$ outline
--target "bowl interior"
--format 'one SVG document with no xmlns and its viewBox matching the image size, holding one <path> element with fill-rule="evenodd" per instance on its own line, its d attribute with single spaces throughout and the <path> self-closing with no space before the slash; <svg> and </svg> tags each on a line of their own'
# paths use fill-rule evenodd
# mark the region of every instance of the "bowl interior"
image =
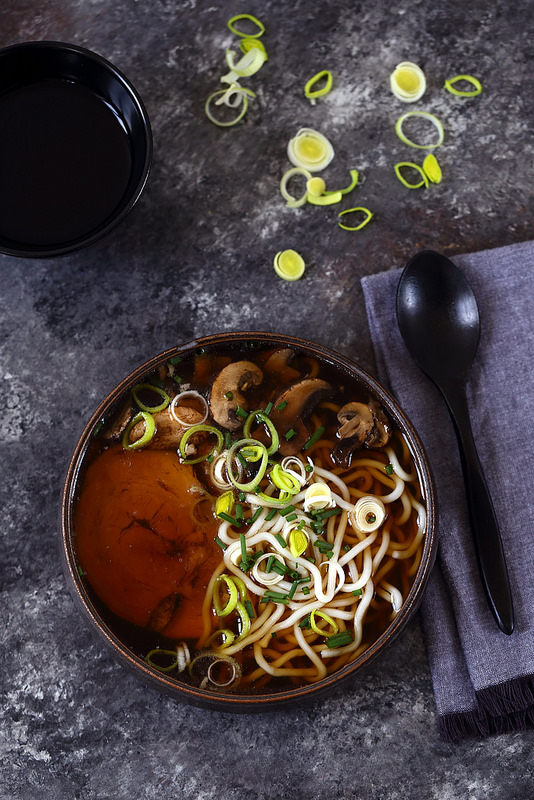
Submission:
<svg viewBox="0 0 534 800">
<path fill-rule="evenodd" d="M 55 42 L 30 42 L 9 47 L 0 51 L 0 164 L 2 183 L 0 191 L 0 251 L 11 255 L 43 257 L 67 253 L 89 244 L 104 235 L 125 216 L 137 200 L 145 184 L 150 166 L 152 147 L 150 123 L 141 99 L 131 83 L 110 63 L 98 55 L 75 45 Z"/>
<path fill-rule="evenodd" d="M 434 517 L 434 492 L 428 464 L 417 434 L 394 400 L 375 380 L 356 365 L 327 348 L 297 338 L 258 333 L 230 333 L 205 338 L 162 353 L 143 365 L 119 384 L 99 407 L 87 425 L 78 443 L 69 467 L 62 500 L 61 548 L 66 576 L 75 601 L 93 630 L 112 651 L 114 656 L 146 683 L 187 702 L 214 709 L 234 711 L 271 710 L 325 693 L 366 665 L 391 642 L 404 627 L 417 608 L 435 556 Z M 158 373 L 164 365 L 183 363 L 202 354 L 231 353 L 232 360 L 255 358 L 261 352 L 290 348 L 301 358 L 316 361 L 327 371 L 329 377 L 343 385 L 349 382 L 361 395 L 378 401 L 391 423 L 400 433 L 415 465 L 422 501 L 427 512 L 419 564 L 415 565 L 413 581 L 406 591 L 401 608 L 361 653 L 345 666 L 313 683 L 300 686 L 284 685 L 275 689 L 269 687 L 250 693 L 239 688 L 227 693 L 215 692 L 183 677 L 163 672 L 146 662 L 141 651 L 132 642 L 131 630 L 107 610 L 95 594 L 80 568 L 75 521 L 77 502 L 87 469 L 94 455 L 95 439 L 100 428 L 117 415 L 118 409 L 123 407 L 125 396 L 130 396 L 133 388 Z"/>
</svg>

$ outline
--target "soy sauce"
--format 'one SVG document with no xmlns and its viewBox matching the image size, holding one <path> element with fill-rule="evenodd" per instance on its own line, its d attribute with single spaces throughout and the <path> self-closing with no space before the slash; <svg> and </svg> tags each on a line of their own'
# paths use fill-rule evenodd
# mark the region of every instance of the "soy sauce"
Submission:
<svg viewBox="0 0 534 800">
<path fill-rule="evenodd" d="M 127 131 L 113 109 L 85 86 L 65 80 L 53 79 L 23 86 L 0 95 L 0 236 L 22 243 L 44 247 L 73 241 L 101 227 L 119 205 L 127 187 L 131 171 L 132 161 Z"/>
</svg>

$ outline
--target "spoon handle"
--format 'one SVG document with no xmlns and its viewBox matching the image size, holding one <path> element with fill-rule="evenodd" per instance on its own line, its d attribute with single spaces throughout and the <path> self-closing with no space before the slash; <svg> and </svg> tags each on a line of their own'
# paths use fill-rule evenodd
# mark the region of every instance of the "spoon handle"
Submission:
<svg viewBox="0 0 534 800">
<path fill-rule="evenodd" d="M 509 635 L 514 631 L 514 614 L 508 574 L 499 528 L 490 494 L 477 453 L 472 432 L 464 384 L 457 383 L 441 387 L 456 429 L 468 504 L 469 515 L 480 572 L 488 603 L 501 631 Z"/>
</svg>

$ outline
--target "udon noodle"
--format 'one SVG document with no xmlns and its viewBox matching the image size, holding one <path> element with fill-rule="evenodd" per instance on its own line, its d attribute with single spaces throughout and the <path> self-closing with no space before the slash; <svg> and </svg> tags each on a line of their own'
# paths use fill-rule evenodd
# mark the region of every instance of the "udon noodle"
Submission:
<svg viewBox="0 0 534 800">
<path fill-rule="evenodd" d="M 406 442 L 374 399 L 362 396 L 361 388 L 327 366 L 296 352 L 267 350 L 242 358 L 232 354 L 198 355 L 178 367 L 171 363 L 134 389 L 125 406 L 101 432 L 82 486 L 76 520 L 79 559 L 88 581 L 113 618 L 129 625 L 131 645 L 153 667 L 214 691 L 269 691 L 318 681 L 360 656 L 387 628 L 402 607 L 418 569 L 427 517 L 417 473 Z"/>
</svg>

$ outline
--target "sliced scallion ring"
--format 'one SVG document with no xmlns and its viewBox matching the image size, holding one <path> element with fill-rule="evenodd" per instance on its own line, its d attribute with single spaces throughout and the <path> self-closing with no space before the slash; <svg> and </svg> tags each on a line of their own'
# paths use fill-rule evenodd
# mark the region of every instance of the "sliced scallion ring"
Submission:
<svg viewBox="0 0 534 800">
<path fill-rule="evenodd" d="M 236 85 L 232 84 L 228 89 L 219 90 L 211 94 L 207 99 L 205 105 L 205 114 L 212 123 L 220 127 L 230 127 L 238 123 L 244 116 L 248 108 L 248 96 L 255 96 L 254 93 Z M 229 121 L 220 120 L 215 117 L 211 109 L 212 104 L 220 106 L 221 104 L 234 109 L 241 105 L 242 107 L 236 117 Z M 236 95 L 236 100 L 231 99 L 234 94 Z"/>
<path fill-rule="evenodd" d="M 308 195 L 312 195 L 315 197 L 319 197 L 325 192 L 326 186 L 324 179 L 316 176 L 308 179 L 306 185 Z"/>
<path fill-rule="evenodd" d="M 444 137 L 444 130 L 441 121 L 434 115 L 428 112 L 422 111 L 409 111 L 399 117 L 395 125 L 395 131 L 397 135 L 403 143 L 418 149 L 432 149 L 438 147 L 443 143 Z M 412 141 L 403 133 L 403 126 L 406 121 L 415 117 L 423 118 L 431 122 L 436 129 L 438 134 L 437 142 L 420 144 Z"/>
<path fill-rule="evenodd" d="M 295 558 L 303 555 L 307 548 L 309 543 L 309 536 L 304 530 L 298 529 L 292 529 L 289 534 L 288 538 L 288 542 L 291 554 Z"/>
<path fill-rule="evenodd" d="M 329 140 L 320 133 L 310 128 L 302 128 L 297 133 L 289 142 L 287 150 L 289 160 L 296 166 L 305 168 L 311 172 L 315 172 L 323 170 L 330 163 L 334 156 L 334 150 Z"/>
<path fill-rule="evenodd" d="M 270 456 L 278 450 L 279 446 L 279 436 L 273 422 L 263 410 L 259 409 L 249 414 L 243 426 L 243 436 L 249 439 L 251 435 L 252 425 L 254 422 L 265 425 L 271 438 L 271 443 L 267 449 L 267 454 Z"/>
<path fill-rule="evenodd" d="M 127 450 L 133 450 L 141 448 L 147 445 L 152 439 L 156 431 L 156 426 L 154 418 L 149 412 L 143 411 L 139 411 L 132 419 L 127 426 L 123 434 L 122 441 L 123 448 Z M 141 437 L 133 442 L 130 442 L 129 436 L 132 429 L 140 422 L 144 422 L 144 431 Z"/>
<path fill-rule="evenodd" d="M 161 387 L 147 383 L 142 383 L 133 387 L 132 392 L 133 398 L 140 409 L 145 412 L 156 413 L 165 409 L 170 404 L 170 397 Z M 152 392 L 160 397 L 160 402 L 153 405 L 149 405 L 141 400 L 139 394 L 144 391 Z"/>
<path fill-rule="evenodd" d="M 310 615 L 310 626 L 315 633 L 325 636 L 332 636 L 338 632 L 338 626 L 334 619 L 320 609 L 313 609 Z M 328 632 L 318 627 L 315 618 L 317 617 L 322 619 L 332 628 L 332 632 Z"/>
<path fill-rule="evenodd" d="M 258 38 L 262 36 L 266 29 L 262 22 L 252 15 L 250 14 L 244 13 L 233 16 L 228 22 L 227 25 L 231 32 L 241 37 L 248 38 Z M 259 30 L 255 33 L 245 32 L 241 31 L 235 27 L 235 23 L 242 20 L 247 20 L 253 23 Z"/>
<path fill-rule="evenodd" d="M 303 176 L 308 181 L 312 176 L 311 172 L 302 167 L 293 167 L 285 172 L 280 182 L 280 191 L 282 195 L 287 202 L 287 205 L 291 207 L 297 207 L 306 203 L 307 199 L 307 191 L 306 189 L 300 198 L 293 197 L 289 192 L 287 188 L 288 181 L 294 176 L 299 175 Z"/>
<path fill-rule="evenodd" d="M 217 577 L 213 589 L 213 594 L 212 598 L 214 608 L 218 617 L 222 617 L 227 616 L 235 609 L 238 602 L 238 590 L 233 578 L 224 573 Z M 221 589 L 224 583 L 227 596 L 224 602 L 221 598 Z"/>
<path fill-rule="evenodd" d="M 220 78 L 221 82 L 229 83 L 233 83 L 236 77 L 248 77 L 259 71 L 265 61 L 265 53 L 259 47 L 254 47 L 245 52 L 236 64 L 235 59 L 235 51 L 228 49 L 226 52 L 226 61 L 231 73 Z"/>
<path fill-rule="evenodd" d="M 301 485 L 298 479 L 290 473 L 284 470 L 280 464 L 276 463 L 272 468 L 269 474 L 269 477 L 274 486 L 280 490 L 288 493 L 294 495 L 300 491 Z"/>
<path fill-rule="evenodd" d="M 247 635 L 250 630 L 251 626 L 251 620 L 248 612 L 244 603 L 238 600 L 235 609 L 240 619 L 240 627 L 241 629 L 237 638 L 237 641 L 241 641 Z"/>
<path fill-rule="evenodd" d="M 216 447 L 210 452 L 212 453 L 221 451 L 224 445 L 224 438 L 222 432 L 213 426 L 204 424 L 199 424 L 191 427 L 185 431 L 180 441 L 178 451 L 180 455 L 184 460 L 184 463 L 193 464 L 198 463 L 206 459 L 210 453 L 207 454 L 193 459 L 187 457 L 187 450 L 186 446 L 190 438 L 197 433 L 205 432 L 216 437 L 217 442 Z"/>
<path fill-rule="evenodd" d="M 239 43 L 240 48 L 243 53 L 247 52 L 253 48 L 257 48 L 261 50 L 264 55 L 264 60 L 267 61 L 268 59 L 268 55 L 265 47 L 263 43 L 257 38 L 247 36 L 247 38 L 242 38 Z"/>
<path fill-rule="evenodd" d="M 390 77 L 390 85 L 392 93 L 400 100 L 404 102 L 414 102 L 420 99 L 423 95 L 426 89 L 426 79 L 424 73 L 418 65 L 412 62 L 402 62 L 396 66 Z"/>
<path fill-rule="evenodd" d="M 226 465 L 227 473 L 232 483 L 239 491 L 246 492 L 253 491 L 265 475 L 268 463 L 268 457 L 267 448 L 260 441 L 250 438 L 245 438 L 237 441 L 231 446 L 227 453 L 226 460 Z M 239 480 L 234 476 L 235 461 L 238 457 L 239 452 L 243 449 L 252 446 L 262 448 L 262 456 L 256 472 L 253 478 L 246 483 Z"/>
<path fill-rule="evenodd" d="M 350 169 L 349 173 L 351 177 L 351 182 L 348 186 L 343 189 L 334 191 L 325 191 L 324 194 L 334 194 L 339 192 L 343 195 L 350 193 L 356 186 L 358 182 L 359 178 L 359 173 L 357 169 Z"/>
<path fill-rule="evenodd" d="M 412 189 L 416 189 L 429 186 L 429 181 L 427 176 L 424 171 L 419 165 L 412 162 L 398 162 L 394 167 L 395 172 L 400 182 L 407 188 Z M 409 183 L 402 174 L 401 170 L 405 168 L 413 169 L 421 175 L 421 181 L 418 183 Z"/>
<path fill-rule="evenodd" d="M 288 249 L 277 253 L 274 258 L 273 263 L 274 269 L 278 276 L 288 281 L 295 281 L 301 278 L 305 271 L 305 263 L 301 255 L 294 250 Z"/>
<path fill-rule="evenodd" d="M 367 225 L 373 216 L 373 213 L 368 209 L 364 207 L 353 207 L 355 208 L 346 209 L 339 213 L 338 217 L 343 217 L 349 214 L 357 213 L 364 214 L 364 219 L 359 224 L 352 226 L 346 225 L 344 222 L 338 221 L 339 228 L 349 231 L 357 231 L 361 229 L 366 225 Z"/>
<path fill-rule="evenodd" d="M 479 95 L 482 91 L 482 84 L 478 79 L 470 75 L 462 74 L 454 77 L 445 81 L 444 88 L 451 93 L 457 96 L 464 97 L 471 97 Z M 459 82 L 466 82 L 471 84 L 474 88 L 471 90 L 461 90 L 456 88 L 455 84 Z"/>
<path fill-rule="evenodd" d="M 307 199 L 308 202 L 313 205 L 324 206 L 335 204 L 341 202 L 342 198 L 341 190 L 337 192 L 331 192 L 327 194 L 326 193 L 318 196 L 308 192 Z"/>
<path fill-rule="evenodd" d="M 439 164 L 433 153 L 429 153 L 425 158 L 422 166 L 423 170 L 429 181 L 435 184 L 439 184 L 442 179 L 442 172 Z"/>
<path fill-rule="evenodd" d="M 304 89 L 305 97 L 309 99 L 313 105 L 316 103 L 316 99 L 329 93 L 332 87 L 333 82 L 332 73 L 328 70 L 321 70 L 306 82 Z M 318 87 L 320 88 L 315 88 L 318 84 L 323 84 Z"/>
<path fill-rule="evenodd" d="M 314 510 L 318 510 L 333 506 L 334 504 L 330 487 L 326 484 L 322 482 L 315 482 L 308 487 L 305 494 L 304 503 L 304 511 Z"/>
</svg>

